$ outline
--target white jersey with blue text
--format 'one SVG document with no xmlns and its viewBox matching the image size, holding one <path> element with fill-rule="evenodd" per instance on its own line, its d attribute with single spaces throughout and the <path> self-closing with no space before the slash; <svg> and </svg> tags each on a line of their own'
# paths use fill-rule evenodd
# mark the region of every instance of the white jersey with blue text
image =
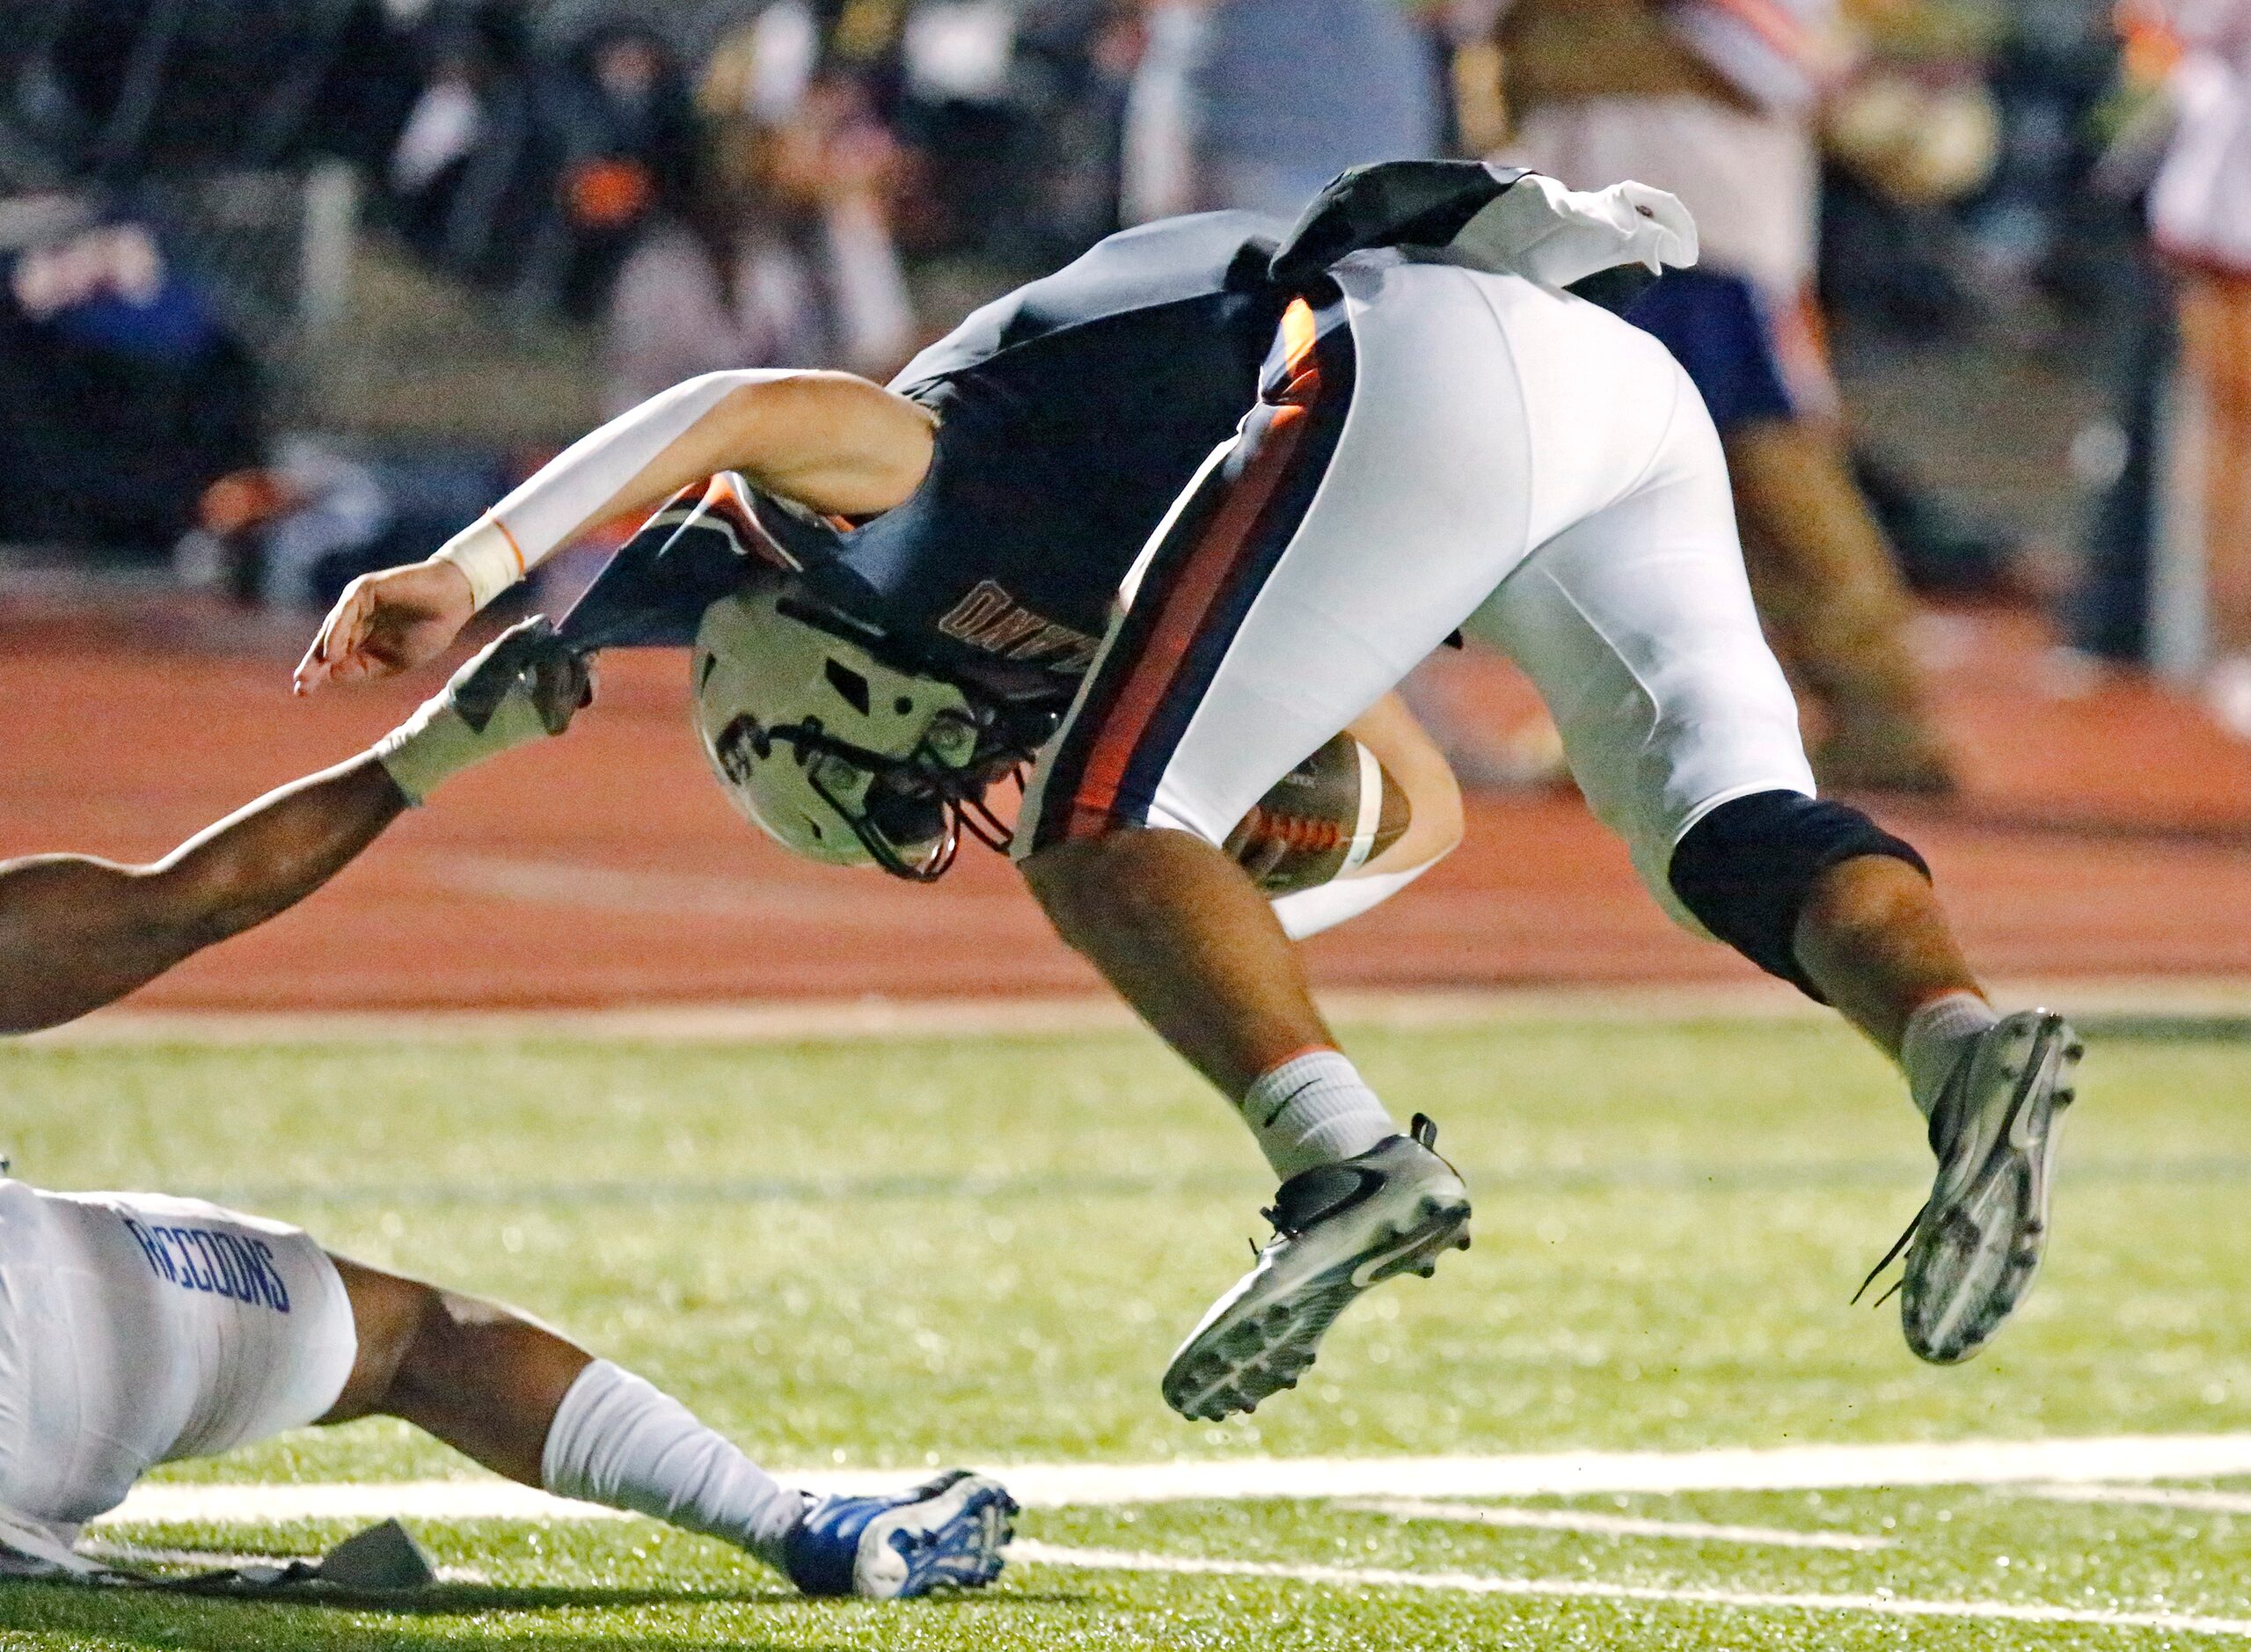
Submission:
<svg viewBox="0 0 2251 1652">
<path fill-rule="evenodd" d="M 55 1194 L 0 1179 L 0 1526 L 12 1521 L 67 1545 L 81 1524 L 117 1505 L 142 1473 L 160 1461 L 214 1453 L 312 1422 L 333 1407 L 356 1356 L 356 1337 L 344 1283 L 325 1253 L 302 1230 L 195 1200 L 140 1193 Z"/>
</svg>

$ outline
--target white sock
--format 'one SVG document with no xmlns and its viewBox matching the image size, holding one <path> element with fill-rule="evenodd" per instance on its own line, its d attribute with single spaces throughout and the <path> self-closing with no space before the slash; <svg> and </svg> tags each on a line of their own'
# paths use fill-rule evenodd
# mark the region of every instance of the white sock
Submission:
<svg viewBox="0 0 2251 1652">
<path fill-rule="evenodd" d="M 567 1391 L 551 1426 L 541 1459 L 544 1488 L 561 1495 L 639 1513 L 736 1545 L 779 1569 L 785 1538 L 813 1502 L 808 1494 L 778 1484 L 728 1441 L 697 1419 L 682 1403 L 606 1360 L 588 1364 Z"/>
<path fill-rule="evenodd" d="M 1257 1078 L 1238 1106 L 1277 1176 L 1284 1181 L 1305 1170 L 1352 1157 L 1402 1131 L 1348 1059 L 1334 1049 L 1318 1049 L 1287 1061 Z"/>
<path fill-rule="evenodd" d="M 1930 1000 L 1909 1018 L 1903 1033 L 1899 1061 L 1918 1107 L 1928 1119 L 1947 1081 L 1971 1043 L 2001 1019 L 1990 1005 L 1971 992 L 1957 991 Z"/>
</svg>

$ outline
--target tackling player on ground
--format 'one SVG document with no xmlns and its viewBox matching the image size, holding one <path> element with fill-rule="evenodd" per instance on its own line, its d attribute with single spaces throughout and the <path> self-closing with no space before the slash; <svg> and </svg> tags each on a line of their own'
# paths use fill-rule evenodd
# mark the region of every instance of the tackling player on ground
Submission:
<svg viewBox="0 0 2251 1652">
<path fill-rule="evenodd" d="M 96 1569 L 70 1553 L 79 1525 L 120 1503 L 138 1475 L 158 1462 L 223 1451 L 291 1428 L 384 1414 L 404 1419 L 507 1477 L 559 1494 L 653 1516 L 746 1549 L 812 1593 L 893 1597 L 987 1583 L 998 1573 L 1012 1506 L 995 1481 L 956 1471 L 903 1496 L 818 1498 L 778 1483 L 668 1395 L 512 1310 L 329 1255 L 300 1230 L 201 1202 L 144 1194 L 55 1195 L 0 1179 L 0 1573 L 69 1575 Z M 532 619 L 497 638 L 408 720 L 361 757 L 267 795 L 149 866 L 51 854 L 0 866 L 0 1030 L 55 1026 L 123 995 L 203 947 L 262 921 L 312 893 L 451 772 L 527 741 L 563 732 L 590 691 L 586 662 Z"/>
<path fill-rule="evenodd" d="M 335 1424 L 379 1414 L 403 1419 L 507 1478 L 562 1495 L 640 1513 L 734 1545 L 781 1571 L 807 1593 L 893 1597 L 989 1583 L 998 1575 L 1014 1506 L 997 1481 L 956 1470 L 900 1495 L 818 1497 L 776 1480 L 673 1398 L 515 1311 L 331 1255 L 300 1229 L 197 1201 L 150 1194 L 54 1194 L 0 1179 L 0 1575 L 67 1576 L 99 1570 L 72 1552 L 82 1524 L 121 1504 L 135 1480 L 157 1463 L 219 1453 L 307 1423 Z"/>
<path fill-rule="evenodd" d="M 1174 1356 L 1166 1396 L 1191 1416 L 1245 1410 L 1297 1378 L 1334 1317 L 1364 1287 L 1466 1239 L 1468 1197 L 1423 1129 L 1404 1133 L 1334 1043 L 1272 908 L 1220 845 L 1247 808 L 1459 626 L 1503 648 L 1543 691 L 1582 789 L 1669 913 L 1838 1009 L 1901 1064 L 1940 1164 L 1931 1199 L 1910 1232 L 1901 1315 L 1911 1348 L 1939 1363 L 1974 1354 L 2028 1290 L 2044 1247 L 2050 1160 L 2077 1046 L 2059 1016 L 1994 1012 L 1954 939 L 1918 853 L 1853 808 L 1816 798 L 1789 692 L 1762 639 L 1744 579 L 1720 445 L 1700 399 L 1662 346 L 1563 288 L 1619 263 L 1692 262 L 1693 228 L 1671 198 L 1630 185 L 1580 196 L 1536 177 L 1461 163 L 1399 163 L 1346 174 L 1281 238 L 1259 220 L 1211 214 L 1116 236 L 1068 269 L 988 307 L 884 388 L 837 373 L 724 372 L 684 383 L 575 443 L 430 561 L 362 579 L 341 597 L 299 669 L 299 689 L 386 674 L 434 657 L 472 614 L 575 534 L 729 470 L 810 513 L 849 520 L 834 558 L 802 575 L 837 610 L 968 670 L 995 652 L 1072 683 L 1071 710 L 1042 752 L 1016 839 L 1026 877 L 1059 929 L 1180 1052 L 1238 1105 L 1280 1177 L 1274 1242 Z"/>
</svg>

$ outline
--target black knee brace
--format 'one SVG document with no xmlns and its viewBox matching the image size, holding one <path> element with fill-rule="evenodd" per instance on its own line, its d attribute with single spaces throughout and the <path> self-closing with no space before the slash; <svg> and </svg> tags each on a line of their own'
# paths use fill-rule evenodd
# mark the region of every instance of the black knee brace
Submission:
<svg viewBox="0 0 2251 1652">
<path fill-rule="evenodd" d="M 1928 878 L 1929 867 L 1917 851 L 1852 807 L 1787 791 L 1770 791 L 1735 799 L 1710 811 L 1679 840 L 1671 859 L 1668 878 L 1677 897 L 1711 932 L 1763 969 L 1822 1000 L 1794 957 L 1794 929 L 1815 881 L 1830 867 L 1851 858 L 1879 854 L 1904 861 Z"/>
</svg>

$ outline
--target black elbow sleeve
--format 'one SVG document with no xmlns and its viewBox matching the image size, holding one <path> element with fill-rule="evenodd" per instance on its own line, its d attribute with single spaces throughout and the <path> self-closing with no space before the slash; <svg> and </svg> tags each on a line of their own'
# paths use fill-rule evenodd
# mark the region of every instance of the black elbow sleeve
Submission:
<svg viewBox="0 0 2251 1652">
<path fill-rule="evenodd" d="M 1774 790 L 1735 799 L 1710 811 L 1679 840 L 1670 861 L 1668 881 L 1683 904 L 1713 933 L 1767 972 L 1790 982 L 1817 1001 L 1822 998 L 1794 955 L 1795 928 L 1816 879 L 1845 859 L 1874 854 L 1900 859 L 1928 878 L 1930 869 L 1917 850 L 1847 804 Z"/>
</svg>

